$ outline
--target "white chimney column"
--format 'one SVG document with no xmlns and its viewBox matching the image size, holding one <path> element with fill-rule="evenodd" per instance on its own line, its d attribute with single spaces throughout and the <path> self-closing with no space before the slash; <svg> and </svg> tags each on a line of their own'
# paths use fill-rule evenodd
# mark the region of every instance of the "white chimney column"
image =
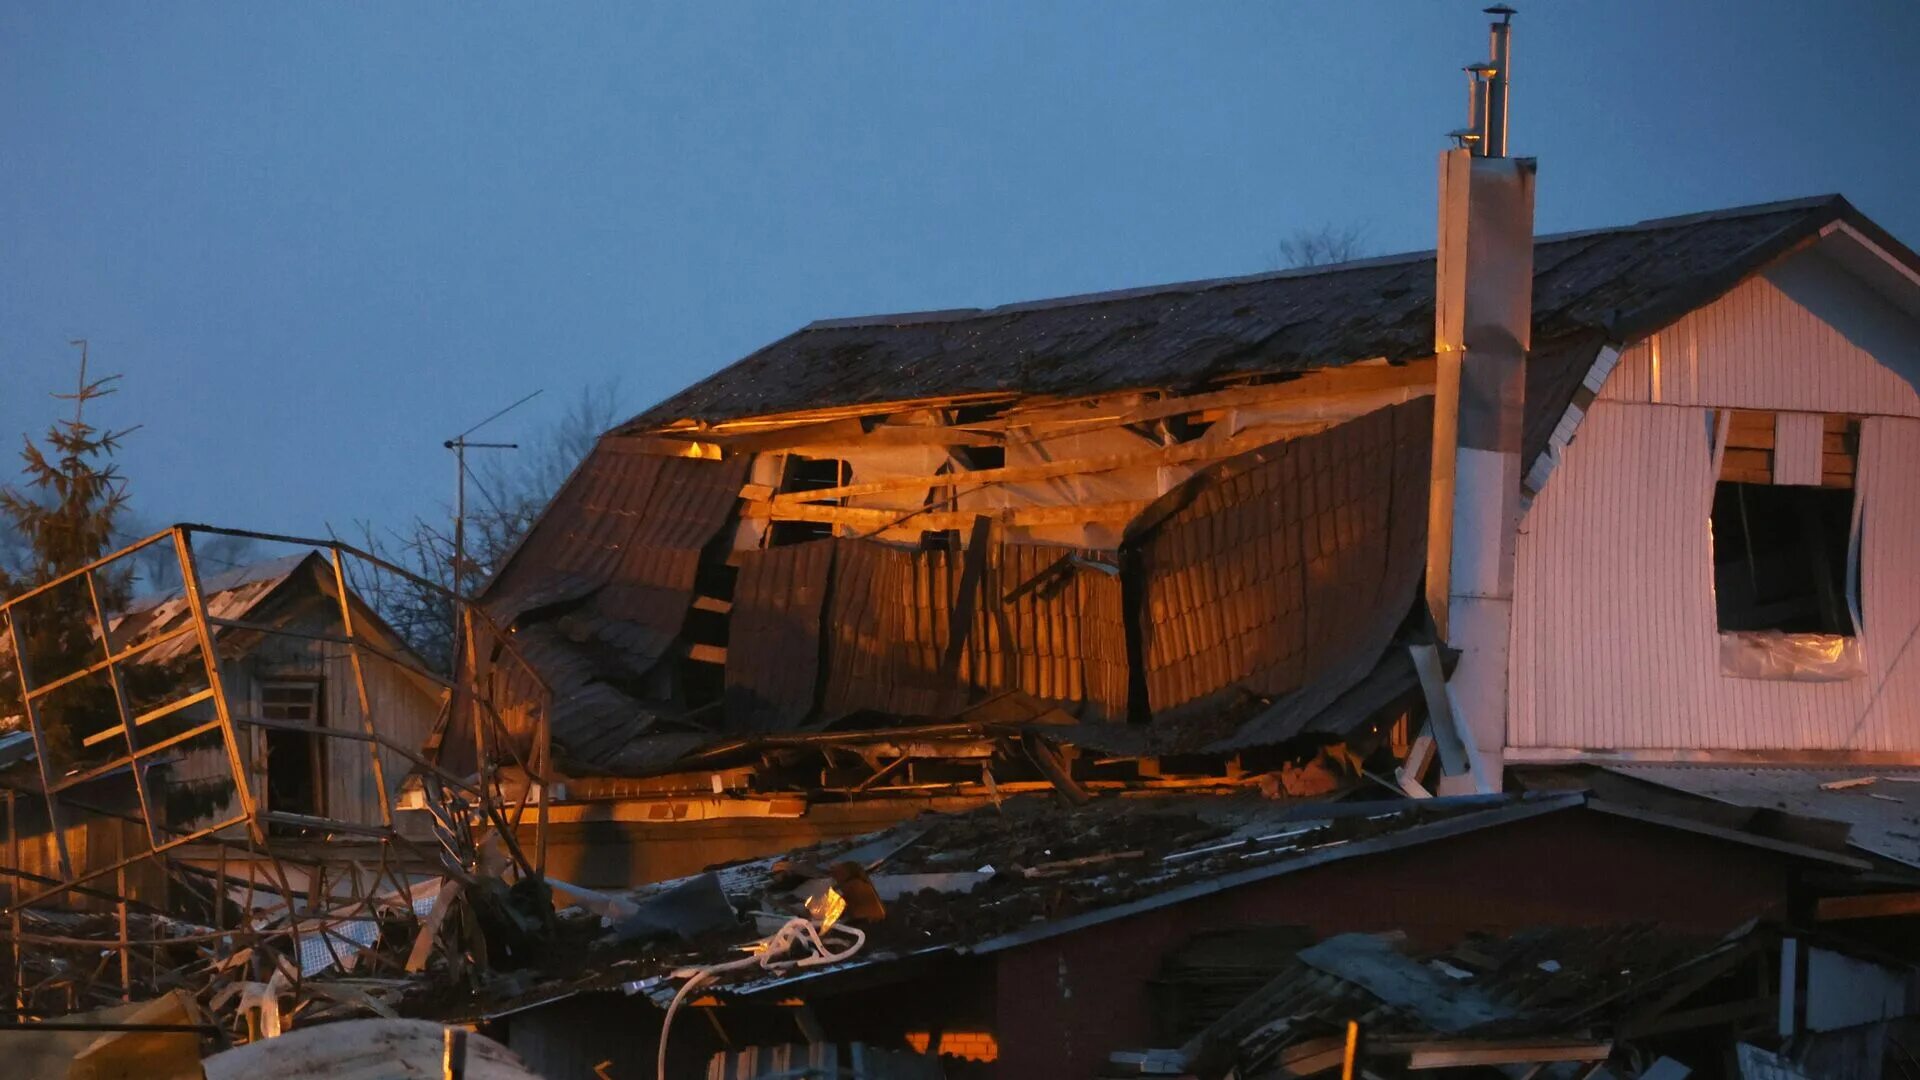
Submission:
<svg viewBox="0 0 1920 1080">
<path fill-rule="evenodd" d="M 1445 151 L 1440 158 L 1440 212 L 1436 302 L 1437 375 L 1426 594 L 1441 640 L 1462 654 L 1447 686 L 1465 740 L 1472 746 L 1476 774 L 1442 778 L 1441 793 L 1499 790 L 1508 713 L 1509 659 L 1515 541 L 1519 522 L 1526 355 L 1530 343 L 1535 161 L 1484 155 L 1490 149 L 1504 150 L 1504 119 L 1486 115 L 1494 107 L 1504 114 L 1507 83 L 1505 22 L 1495 27 L 1495 60 L 1490 89 L 1473 95 L 1479 121 L 1463 140 L 1471 147 Z M 1499 147 L 1485 137 L 1491 126 L 1499 132 Z"/>
</svg>

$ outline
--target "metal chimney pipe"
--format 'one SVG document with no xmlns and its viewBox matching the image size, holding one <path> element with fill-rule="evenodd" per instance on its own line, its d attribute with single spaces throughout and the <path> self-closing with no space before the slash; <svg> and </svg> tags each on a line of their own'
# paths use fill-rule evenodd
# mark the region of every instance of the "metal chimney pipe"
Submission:
<svg viewBox="0 0 1920 1080">
<path fill-rule="evenodd" d="M 1486 138 L 1488 130 L 1488 99 L 1489 81 L 1494 65 L 1485 61 L 1465 67 L 1469 77 L 1469 113 L 1468 128 L 1474 135 L 1466 144 L 1476 156 L 1486 156 Z"/>
<path fill-rule="evenodd" d="M 1511 19 L 1516 10 L 1506 5 L 1500 4 L 1485 9 L 1485 13 L 1496 16 L 1500 20 L 1490 25 L 1490 55 L 1493 71 L 1486 90 L 1484 138 L 1482 142 L 1484 156 L 1506 157 L 1508 147 L 1508 110 L 1511 70 Z"/>
<path fill-rule="evenodd" d="M 1488 9 L 1503 19 L 1493 29 L 1493 60 L 1471 66 L 1476 130 L 1453 134 L 1460 147 L 1441 153 L 1435 337 L 1436 375 L 1426 581 L 1427 607 L 1441 640 L 1462 654 L 1444 689 L 1465 742 L 1466 762 L 1443 763 L 1442 794 L 1500 790 L 1509 714 L 1509 651 L 1522 477 L 1527 355 L 1531 345 L 1535 161 L 1506 157 L 1507 7 Z"/>
</svg>

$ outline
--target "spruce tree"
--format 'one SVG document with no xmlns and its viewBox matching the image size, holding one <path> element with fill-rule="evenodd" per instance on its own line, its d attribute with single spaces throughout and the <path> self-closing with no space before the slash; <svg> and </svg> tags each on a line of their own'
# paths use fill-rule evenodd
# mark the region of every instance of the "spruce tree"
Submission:
<svg viewBox="0 0 1920 1080">
<path fill-rule="evenodd" d="M 88 380 L 85 341 L 78 341 L 82 352 L 77 390 L 52 397 L 73 403 L 73 417 L 52 422 L 41 444 L 24 437 L 22 482 L 0 490 L 0 518 L 15 531 L 16 565 L 0 567 L 0 595 L 11 598 L 90 563 L 112 550 L 119 518 L 126 506 L 127 490 L 113 457 L 122 438 L 133 429 L 114 431 L 95 426 L 85 418 L 88 404 L 115 392 L 118 375 Z M 100 659 L 102 647 L 95 631 L 91 597 L 82 582 L 40 594 L 16 609 L 15 634 L 32 682 L 42 685 Z M 101 700 L 99 690 L 84 679 L 69 692 L 53 694 L 36 702 L 51 758 L 57 766 L 74 763 L 81 749 L 71 732 L 80 710 L 115 709 L 111 697 Z M 130 574 L 111 571 L 95 575 L 100 603 L 107 612 L 119 611 L 129 597 Z M 16 673 L 9 670 L 0 685 L 0 715 L 21 716 L 24 710 Z"/>
</svg>

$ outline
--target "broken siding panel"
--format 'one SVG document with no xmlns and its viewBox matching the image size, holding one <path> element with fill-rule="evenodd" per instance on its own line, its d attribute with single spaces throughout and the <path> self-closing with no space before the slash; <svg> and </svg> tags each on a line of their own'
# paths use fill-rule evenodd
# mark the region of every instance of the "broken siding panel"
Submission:
<svg viewBox="0 0 1920 1080">
<path fill-rule="evenodd" d="M 1920 750 L 1920 656 L 1911 645 L 1920 622 L 1920 593 L 1910 569 L 1920 557 L 1920 481 L 1910 464 L 1920 456 L 1920 421 L 1870 417 L 1863 425 L 1861 454 L 1863 635 L 1870 677 L 1836 682 L 1795 682 L 1733 678 L 1719 674 L 1709 518 L 1712 484 L 1704 410 L 1608 402 L 1597 404 L 1558 473 L 1527 514 L 1516 569 L 1515 646 L 1532 662 L 1513 664 L 1509 745 L 1577 749 L 1623 748 Z"/>
<path fill-rule="evenodd" d="M 1920 579 L 1914 568 L 1920 561 L 1920 477 L 1915 474 L 1920 459 L 1920 420 L 1872 417 L 1862 421 L 1857 493 L 1864 516 L 1860 540 L 1863 636 L 1870 676 L 1867 699 L 1841 734 L 1859 740 L 1875 749 L 1910 749 L 1920 742 Z"/>
<path fill-rule="evenodd" d="M 728 729 L 743 732 L 792 729 L 805 720 L 814 708 L 820 666 L 821 626 L 834 550 L 832 541 L 819 541 L 736 553 L 739 566 L 729 627 L 725 709 Z"/>
<path fill-rule="evenodd" d="M 1773 450 L 1774 471 L 1773 484 L 1816 486 L 1821 485 L 1823 460 L 1822 448 L 1824 416 L 1812 413 L 1779 412 L 1775 418 L 1775 442 Z"/>
<path fill-rule="evenodd" d="M 1525 639 L 1533 662 L 1509 667 L 1514 688 L 1509 737 L 1511 744 L 1586 747 L 1701 744 L 1693 671 L 1717 672 L 1706 526 L 1713 477 L 1703 424 L 1685 410 L 1597 401 L 1555 477 L 1529 509 L 1517 553 L 1515 640 Z"/>
</svg>

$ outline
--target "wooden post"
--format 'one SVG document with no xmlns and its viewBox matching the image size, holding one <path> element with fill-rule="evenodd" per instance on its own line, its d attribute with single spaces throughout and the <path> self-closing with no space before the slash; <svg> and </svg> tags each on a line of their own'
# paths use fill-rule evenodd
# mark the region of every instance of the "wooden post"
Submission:
<svg viewBox="0 0 1920 1080">
<path fill-rule="evenodd" d="M 349 640 L 348 653 L 354 677 L 363 730 L 370 738 L 367 749 L 371 759 L 372 774 L 379 797 L 381 823 L 389 827 L 393 826 L 391 801 L 393 794 L 386 785 L 381 745 L 372 737 L 376 734 L 362 661 L 341 554 L 336 546 L 329 549 L 344 631 Z"/>
<path fill-rule="evenodd" d="M 122 1002 L 131 1001 L 130 944 L 127 891 L 126 869 L 123 864 L 116 872 L 116 893 L 118 897 L 116 912 L 119 939 L 118 946 L 120 968 L 121 998 Z M 125 834 L 124 829 L 117 831 L 121 859 L 125 858 Z"/>
<path fill-rule="evenodd" d="M 57 798 L 53 767 L 35 701 L 25 653 L 25 645 L 19 630 L 21 613 L 16 605 L 7 610 L 7 623 L 21 695 L 22 708 L 34 743 L 38 771 L 47 807 L 49 832 L 54 836 L 62 882 L 69 881 L 74 877 Z"/>
<path fill-rule="evenodd" d="M 248 822 L 249 831 L 263 847 L 266 842 L 265 830 L 239 748 L 239 740 L 226 695 L 201 585 L 186 529 L 175 525 L 172 532 L 182 576 L 183 589 L 195 627 L 217 719 L 222 729 L 236 793 Z"/>
<path fill-rule="evenodd" d="M 22 968 L 20 892 L 19 877 L 10 878 L 8 889 L 14 992 L 14 1009 L 16 1018 L 25 1012 L 25 982 Z M 17 824 L 17 809 L 15 792 L 9 788 L 6 792 L 6 808 L 8 819 L 9 859 L 16 874 L 23 869 Z"/>
<path fill-rule="evenodd" d="M 101 600 L 93 570 L 87 569 L 83 573 L 89 594 L 91 607 L 99 633 L 104 657 L 129 754 L 129 766 L 141 809 L 140 816 L 147 833 L 149 848 L 158 848 L 162 843 L 153 816 L 156 807 L 150 799 L 139 757 L 135 720 L 123 679 L 113 658 L 114 653 L 106 610 Z"/>
</svg>

